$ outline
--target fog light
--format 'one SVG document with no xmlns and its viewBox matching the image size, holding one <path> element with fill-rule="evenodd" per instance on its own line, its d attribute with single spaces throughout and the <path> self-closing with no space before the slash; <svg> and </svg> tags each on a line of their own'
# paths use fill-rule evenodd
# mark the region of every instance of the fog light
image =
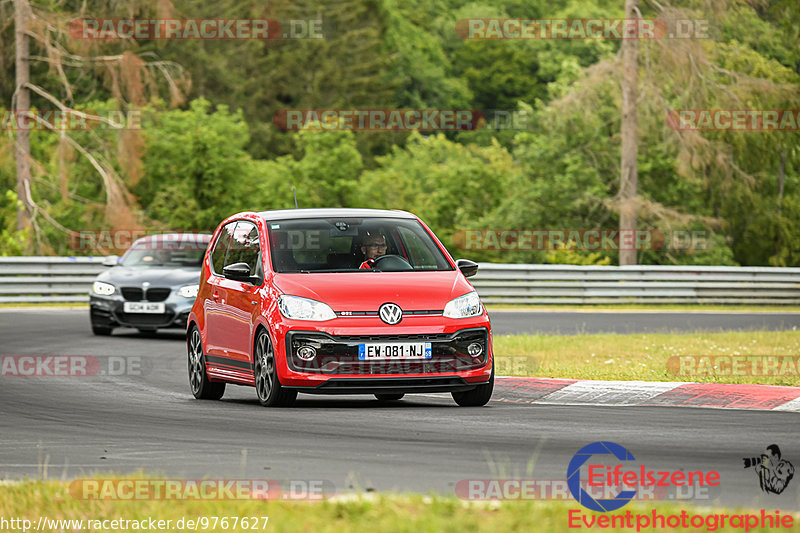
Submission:
<svg viewBox="0 0 800 533">
<path fill-rule="evenodd" d="M 473 342 L 467 346 L 467 351 L 470 356 L 477 357 L 481 355 L 483 351 L 483 347 L 481 343 Z"/>
<path fill-rule="evenodd" d="M 297 354 L 299 358 L 305 361 L 312 360 L 316 355 L 316 350 L 311 346 L 303 346 L 298 349 Z"/>
</svg>

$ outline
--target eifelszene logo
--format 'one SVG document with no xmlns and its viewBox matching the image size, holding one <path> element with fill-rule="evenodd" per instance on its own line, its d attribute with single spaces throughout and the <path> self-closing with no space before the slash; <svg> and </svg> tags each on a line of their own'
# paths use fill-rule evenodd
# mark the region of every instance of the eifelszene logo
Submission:
<svg viewBox="0 0 800 533">
<path fill-rule="evenodd" d="M 766 448 L 765 452 L 761 454 L 760 458 L 753 457 L 743 458 L 744 465 L 744 469 L 753 468 L 757 473 L 761 490 L 766 493 L 781 494 L 788 485 L 794 474 L 794 466 L 788 461 L 781 458 L 781 452 L 778 445 L 772 444 Z"/>
<path fill-rule="evenodd" d="M 593 511 L 607 512 L 619 509 L 636 497 L 638 488 L 661 487 L 681 487 L 718 486 L 720 482 L 720 474 L 715 471 L 656 471 L 649 469 L 643 464 L 636 465 L 634 455 L 621 445 L 606 441 L 598 441 L 583 447 L 573 457 L 568 466 L 567 475 L 567 486 L 574 499 L 583 506 Z M 605 487 L 603 493 L 611 495 L 618 491 L 612 498 L 595 499 L 582 487 L 581 470 L 585 465 L 588 475 L 586 484 L 590 487 Z M 611 466 L 599 463 L 613 462 L 614 458 L 618 461 L 628 463 L 626 468 L 622 463 Z"/>
</svg>

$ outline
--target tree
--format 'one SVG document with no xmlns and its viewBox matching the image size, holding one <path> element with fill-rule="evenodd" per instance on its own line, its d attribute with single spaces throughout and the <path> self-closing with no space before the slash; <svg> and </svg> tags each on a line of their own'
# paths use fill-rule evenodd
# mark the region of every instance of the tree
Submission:
<svg viewBox="0 0 800 533">
<path fill-rule="evenodd" d="M 637 113 L 638 75 L 638 38 L 623 38 L 621 51 L 623 64 L 622 89 L 621 155 L 621 165 L 619 196 L 620 206 L 620 231 L 637 230 L 637 199 L 638 179 L 637 156 L 638 158 Z M 619 265 L 632 265 L 637 263 L 637 252 L 635 248 L 619 250 Z M 637 0 L 625 0 L 625 18 L 629 20 L 641 18 Z"/>
<path fill-rule="evenodd" d="M 187 81 L 178 65 L 157 60 L 147 61 L 126 49 L 131 43 L 100 44 L 75 41 L 69 37 L 69 21 L 84 13 L 73 14 L 32 8 L 28 0 L 13 0 L 15 16 L 15 56 L 16 80 L 10 115 L 16 117 L 25 116 L 37 125 L 58 133 L 61 147 L 68 146 L 85 158 L 102 178 L 105 190 L 106 215 L 111 223 L 129 224 L 136 219 L 135 207 L 125 182 L 114 162 L 108 158 L 108 146 L 92 151 L 76 140 L 77 135 L 62 129 L 34 110 L 30 97 L 33 92 L 46 108 L 54 108 L 65 114 L 121 130 L 123 126 L 113 120 L 78 109 L 79 96 L 84 83 L 81 74 L 103 72 L 110 78 L 110 94 L 124 106 L 143 104 L 147 95 L 158 95 L 158 88 L 152 75 L 153 70 L 160 73 L 167 82 L 173 101 L 179 101 Z M 17 229 L 24 232 L 30 226 L 37 245 L 41 242 L 40 216 L 50 225 L 69 235 L 75 232 L 61 224 L 45 209 L 40 207 L 32 191 L 32 166 L 37 165 L 32 156 L 29 128 L 16 121 L 16 137 L 15 146 L 18 206 Z M 135 160 L 136 148 L 139 142 L 136 132 L 126 131 L 118 139 L 129 146 L 121 152 L 121 161 L 135 172 L 138 165 Z M 49 69 L 42 83 L 33 83 L 31 75 L 31 61 L 47 64 Z M 115 54 L 84 54 L 83 50 L 115 48 L 123 50 Z M 134 12 L 139 8 L 134 5 L 127 7 Z M 37 55 L 40 49 L 46 55 Z M 94 141 L 102 138 L 95 134 Z"/>
</svg>

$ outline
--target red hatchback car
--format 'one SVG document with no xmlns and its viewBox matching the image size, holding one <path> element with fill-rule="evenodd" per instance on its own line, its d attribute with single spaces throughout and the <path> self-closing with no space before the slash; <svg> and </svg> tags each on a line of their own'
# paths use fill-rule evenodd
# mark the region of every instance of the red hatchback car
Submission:
<svg viewBox="0 0 800 533">
<path fill-rule="evenodd" d="M 365 209 L 296 209 L 242 213 L 229 217 L 217 228 L 204 258 L 198 294 L 188 320 L 188 366 L 191 389 L 197 399 L 220 399 L 227 383 L 254 386 L 261 404 L 268 406 L 290 405 L 299 392 L 318 394 L 373 394 L 381 401 L 399 400 L 406 393 L 449 392 L 460 406 L 481 406 L 490 401 L 494 380 L 490 319 L 468 279 L 477 272 L 478 264 L 465 260 L 454 261 L 428 227 L 414 215 L 404 211 Z"/>
</svg>

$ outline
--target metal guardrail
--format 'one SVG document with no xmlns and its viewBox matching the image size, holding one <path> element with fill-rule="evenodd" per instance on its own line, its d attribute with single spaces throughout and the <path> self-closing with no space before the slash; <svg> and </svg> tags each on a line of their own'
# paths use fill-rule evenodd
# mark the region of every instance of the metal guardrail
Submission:
<svg viewBox="0 0 800 533">
<path fill-rule="evenodd" d="M 37 303 L 88 302 L 88 294 L 93 281 L 97 274 L 108 268 L 102 265 L 103 257 L 53 257 L 32 256 L 28 257 L 0 257 L 0 303 Z"/>
<path fill-rule="evenodd" d="M 471 280 L 485 303 L 498 304 L 571 304 L 670 303 L 800 305 L 800 268 L 692 266 L 596 266 L 505 264 L 481 263 L 478 274 Z M 56 302 L 86 302 L 93 278 L 105 269 L 101 257 L 0 257 L 0 303 Z"/>
<path fill-rule="evenodd" d="M 694 303 L 705 304 L 800 305 L 800 268 L 700 266 L 601 266 L 500 264 L 482 263 L 473 283 L 485 303 L 546 304 Z"/>
</svg>

